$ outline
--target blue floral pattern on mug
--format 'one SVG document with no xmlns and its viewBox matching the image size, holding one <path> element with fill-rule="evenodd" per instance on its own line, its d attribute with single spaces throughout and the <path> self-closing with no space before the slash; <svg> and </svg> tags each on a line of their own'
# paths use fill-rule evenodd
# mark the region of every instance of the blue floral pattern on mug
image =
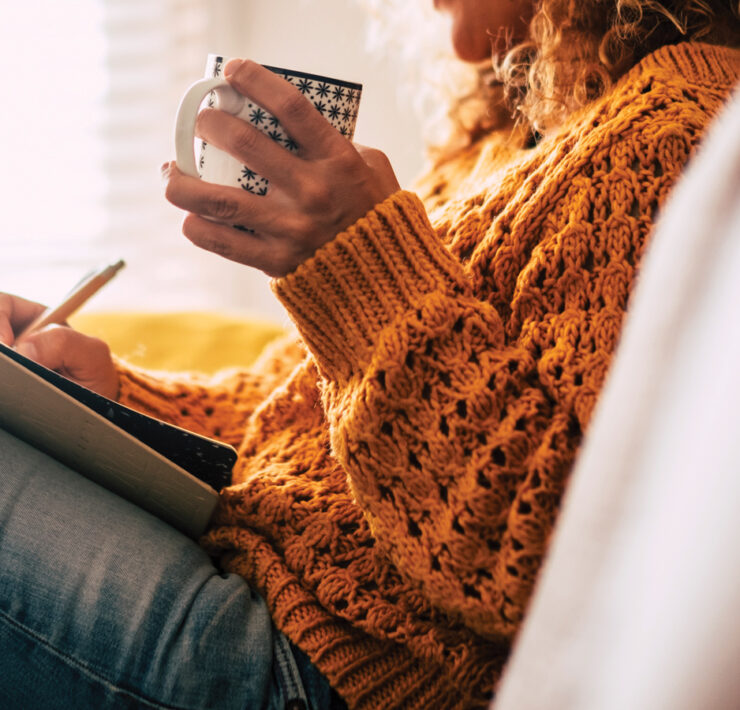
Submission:
<svg viewBox="0 0 740 710">
<path fill-rule="evenodd" d="M 283 78 L 294 86 L 312 102 L 317 111 L 343 135 L 352 140 L 354 132 L 363 85 L 350 82 L 264 65 L 269 69 Z M 289 151 L 297 152 L 298 144 L 287 134 L 274 116 L 248 99 L 239 116 L 242 120 L 246 120 Z M 265 195 L 268 190 L 269 181 L 243 164 L 239 181 L 242 188 L 253 194 Z M 223 77 L 223 66 L 225 61 L 222 56 L 209 55 L 206 77 Z M 205 141 L 201 141 L 199 160 L 199 169 L 202 175 L 207 145 Z M 212 93 L 207 100 L 208 107 L 215 106 L 215 98 Z"/>
</svg>

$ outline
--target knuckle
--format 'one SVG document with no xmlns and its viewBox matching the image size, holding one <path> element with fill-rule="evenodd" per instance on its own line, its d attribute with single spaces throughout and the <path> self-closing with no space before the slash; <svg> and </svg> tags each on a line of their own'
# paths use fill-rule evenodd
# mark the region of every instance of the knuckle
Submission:
<svg viewBox="0 0 740 710">
<path fill-rule="evenodd" d="M 182 229 L 183 234 L 189 241 L 197 247 L 226 258 L 231 258 L 232 254 L 232 250 L 230 244 L 221 240 L 215 235 L 203 229 L 201 220 L 196 215 L 188 215 L 183 222 Z"/>
<path fill-rule="evenodd" d="M 293 254 L 294 245 L 297 240 L 304 238 L 312 231 L 312 221 L 306 213 L 298 213 L 286 218 L 281 226 L 281 231 L 292 239 L 280 242 L 278 250 L 279 255 Z"/>
<path fill-rule="evenodd" d="M 109 360 L 111 357 L 111 351 L 108 343 L 101 339 L 96 337 L 92 337 L 88 336 L 88 345 L 92 355 L 93 355 L 100 360 Z"/>
<path fill-rule="evenodd" d="M 231 137 L 231 146 L 237 156 L 248 156 L 254 152 L 258 144 L 260 135 L 257 130 L 245 123 L 244 126 L 239 128 Z"/>
<path fill-rule="evenodd" d="M 220 221 L 231 221 L 237 218 L 239 211 L 239 205 L 232 198 L 224 196 L 218 196 L 210 199 L 207 205 L 206 214 Z"/>
<path fill-rule="evenodd" d="M 236 81 L 243 84 L 250 84 L 260 72 L 260 67 L 257 63 L 250 60 L 244 60 L 237 69 L 233 76 Z"/>
<path fill-rule="evenodd" d="M 202 248 L 212 253 L 227 259 L 233 259 L 233 251 L 232 247 L 228 242 L 216 239 L 211 239 L 201 244 Z"/>
<path fill-rule="evenodd" d="M 303 120 L 307 114 L 308 109 L 312 108 L 305 97 L 296 90 L 289 93 L 280 101 L 278 117 L 283 117 L 293 122 Z"/>
<path fill-rule="evenodd" d="M 310 212 L 323 212 L 328 210 L 332 205 L 332 196 L 331 191 L 325 183 L 313 180 L 307 182 L 303 185 L 302 192 L 303 200 Z"/>
</svg>

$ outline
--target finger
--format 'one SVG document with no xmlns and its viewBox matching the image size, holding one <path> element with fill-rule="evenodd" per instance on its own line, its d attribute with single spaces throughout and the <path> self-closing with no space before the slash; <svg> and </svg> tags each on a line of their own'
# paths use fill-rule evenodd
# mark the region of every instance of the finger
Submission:
<svg viewBox="0 0 740 710">
<path fill-rule="evenodd" d="M 53 370 L 70 372 L 79 369 L 81 359 L 77 353 L 84 348 L 84 340 L 90 338 L 68 327 L 54 324 L 34 332 L 18 340 L 16 349 L 20 353 Z"/>
<path fill-rule="evenodd" d="M 45 310 L 45 306 L 14 295 L 2 293 L 0 297 L 0 341 L 9 346 L 15 343 L 15 334 L 20 332 Z"/>
<path fill-rule="evenodd" d="M 3 312 L 0 312 L 0 342 L 11 347 L 14 343 L 14 331 L 10 322 L 10 316 Z"/>
<path fill-rule="evenodd" d="M 272 204 L 269 196 L 252 195 L 241 188 L 219 185 L 185 175 L 173 164 L 169 167 L 165 192 L 165 198 L 174 205 L 183 209 L 229 225 L 241 224 L 258 230 L 268 222 L 274 221 L 270 217 L 269 208 Z"/>
<path fill-rule="evenodd" d="M 353 143 L 355 148 L 367 165 L 376 170 L 382 172 L 392 171 L 392 166 L 386 154 L 380 150 L 357 143 Z"/>
<path fill-rule="evenodd" d="M 392 165 L 386 154 L 382 151 L 359 144 L 354 144 L 355 148 L 364 162 L 371 168 L 384 186 L 384 190 L 390 194 L 401 189 L 400 185 L 397 179 Z"/>
<path fill-rule="evenodd" d="M 217 254 L 227 259 L 259 269 L 271 277 L 284 276 L 292 267 L 294 257 L 289 242 L 263 237 L 208 220 L 194 214 L 189 214 L 184 221 L 182 229 L 183 233 L 192 243 L 201 248 Z"/>
<path fill-rule="evenodd" d="M 250 60 L 246 60 L 239 64 L 231 62 L 225 67 L 225 76 L 235 89 L 244 95 L 249 97 L 277 118 L 288 135 L 302 147 L 302 152 L 307 156 L 326 154 L 331 145 L 346 140 L 318 111 L 309 100 L 295 87 L 274 72 Z"/>
<path fill-rule="evenodd" d="M 51 325 L 18 340 L 17 351 L 42 365 L 108 397 L 115 398 L 118 387 L 118 379 L 108 345 L 102 340 L 76 331 L 66 326 Z"/>
<path fill-rule="evenodd" d="M 211 144 L 233 156 L 275 184 L 280 186 L 289 184 L 300 164 L 301 160 L 289 152 L 278 132 L 272 136 L 266 135 L 246 121 L 222 111 L 211 109 L 205 109 L 199 113 L 196 125 L 196 134 Z"/>
<path fill-rule="evenodd" d="M 16 344 L 16 348 L 19 353 L 50 369 L 57 371 L 62 371 L 66 369 L 69 363 L 70 354 L 75 350 L 75 336 L 80 334 L 67 327 L 55 324 L 34 332 L 19 339 Z M 73 363 L 75 358 L 72 354 Z"/>
</svg>

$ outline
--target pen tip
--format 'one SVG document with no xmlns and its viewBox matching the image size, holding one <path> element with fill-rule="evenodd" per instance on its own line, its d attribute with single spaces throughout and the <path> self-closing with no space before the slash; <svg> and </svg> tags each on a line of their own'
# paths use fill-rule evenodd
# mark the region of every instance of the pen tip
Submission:
<svg viewBox="0 0 740 710">
<path fill-rule="evenodd" d="M 112 267 L 116 272 L 118 271 L 125 266 L 125 262 L 122 258 L 112 265 Z"/>
</svg>

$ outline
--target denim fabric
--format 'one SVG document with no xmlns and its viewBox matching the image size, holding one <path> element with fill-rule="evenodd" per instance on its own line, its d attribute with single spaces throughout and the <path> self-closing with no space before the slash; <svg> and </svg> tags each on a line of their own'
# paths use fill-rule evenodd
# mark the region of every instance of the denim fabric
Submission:
<svg viewBox="0 0 740 710">
<path fill-rule="evenodd" d="M 329 685 L 326 679 L 311 662 L 309 658 L 298 648 L 291 645 L 292 655 L 301 677 L 302 684 L 310 701 L 310 708 L 326 708 L 330 710 L 348 710 L 347 704 Z"/>
<path fill-rule="evenodd" d="M 282 710 L 287 707 L 327 708 L 332 694 L 324 677 L 301 655 L 298 664 L 287 640 L 275 631 L 265 604 L 239 576 L 220 573 L 198 545 L 164 523 L 0 430 L 0 707 L 11 710 L 109 708 L 247 709 Z M 305 694 L 302 677 L 308 678 L 309 696 Z"/>
</svg>

